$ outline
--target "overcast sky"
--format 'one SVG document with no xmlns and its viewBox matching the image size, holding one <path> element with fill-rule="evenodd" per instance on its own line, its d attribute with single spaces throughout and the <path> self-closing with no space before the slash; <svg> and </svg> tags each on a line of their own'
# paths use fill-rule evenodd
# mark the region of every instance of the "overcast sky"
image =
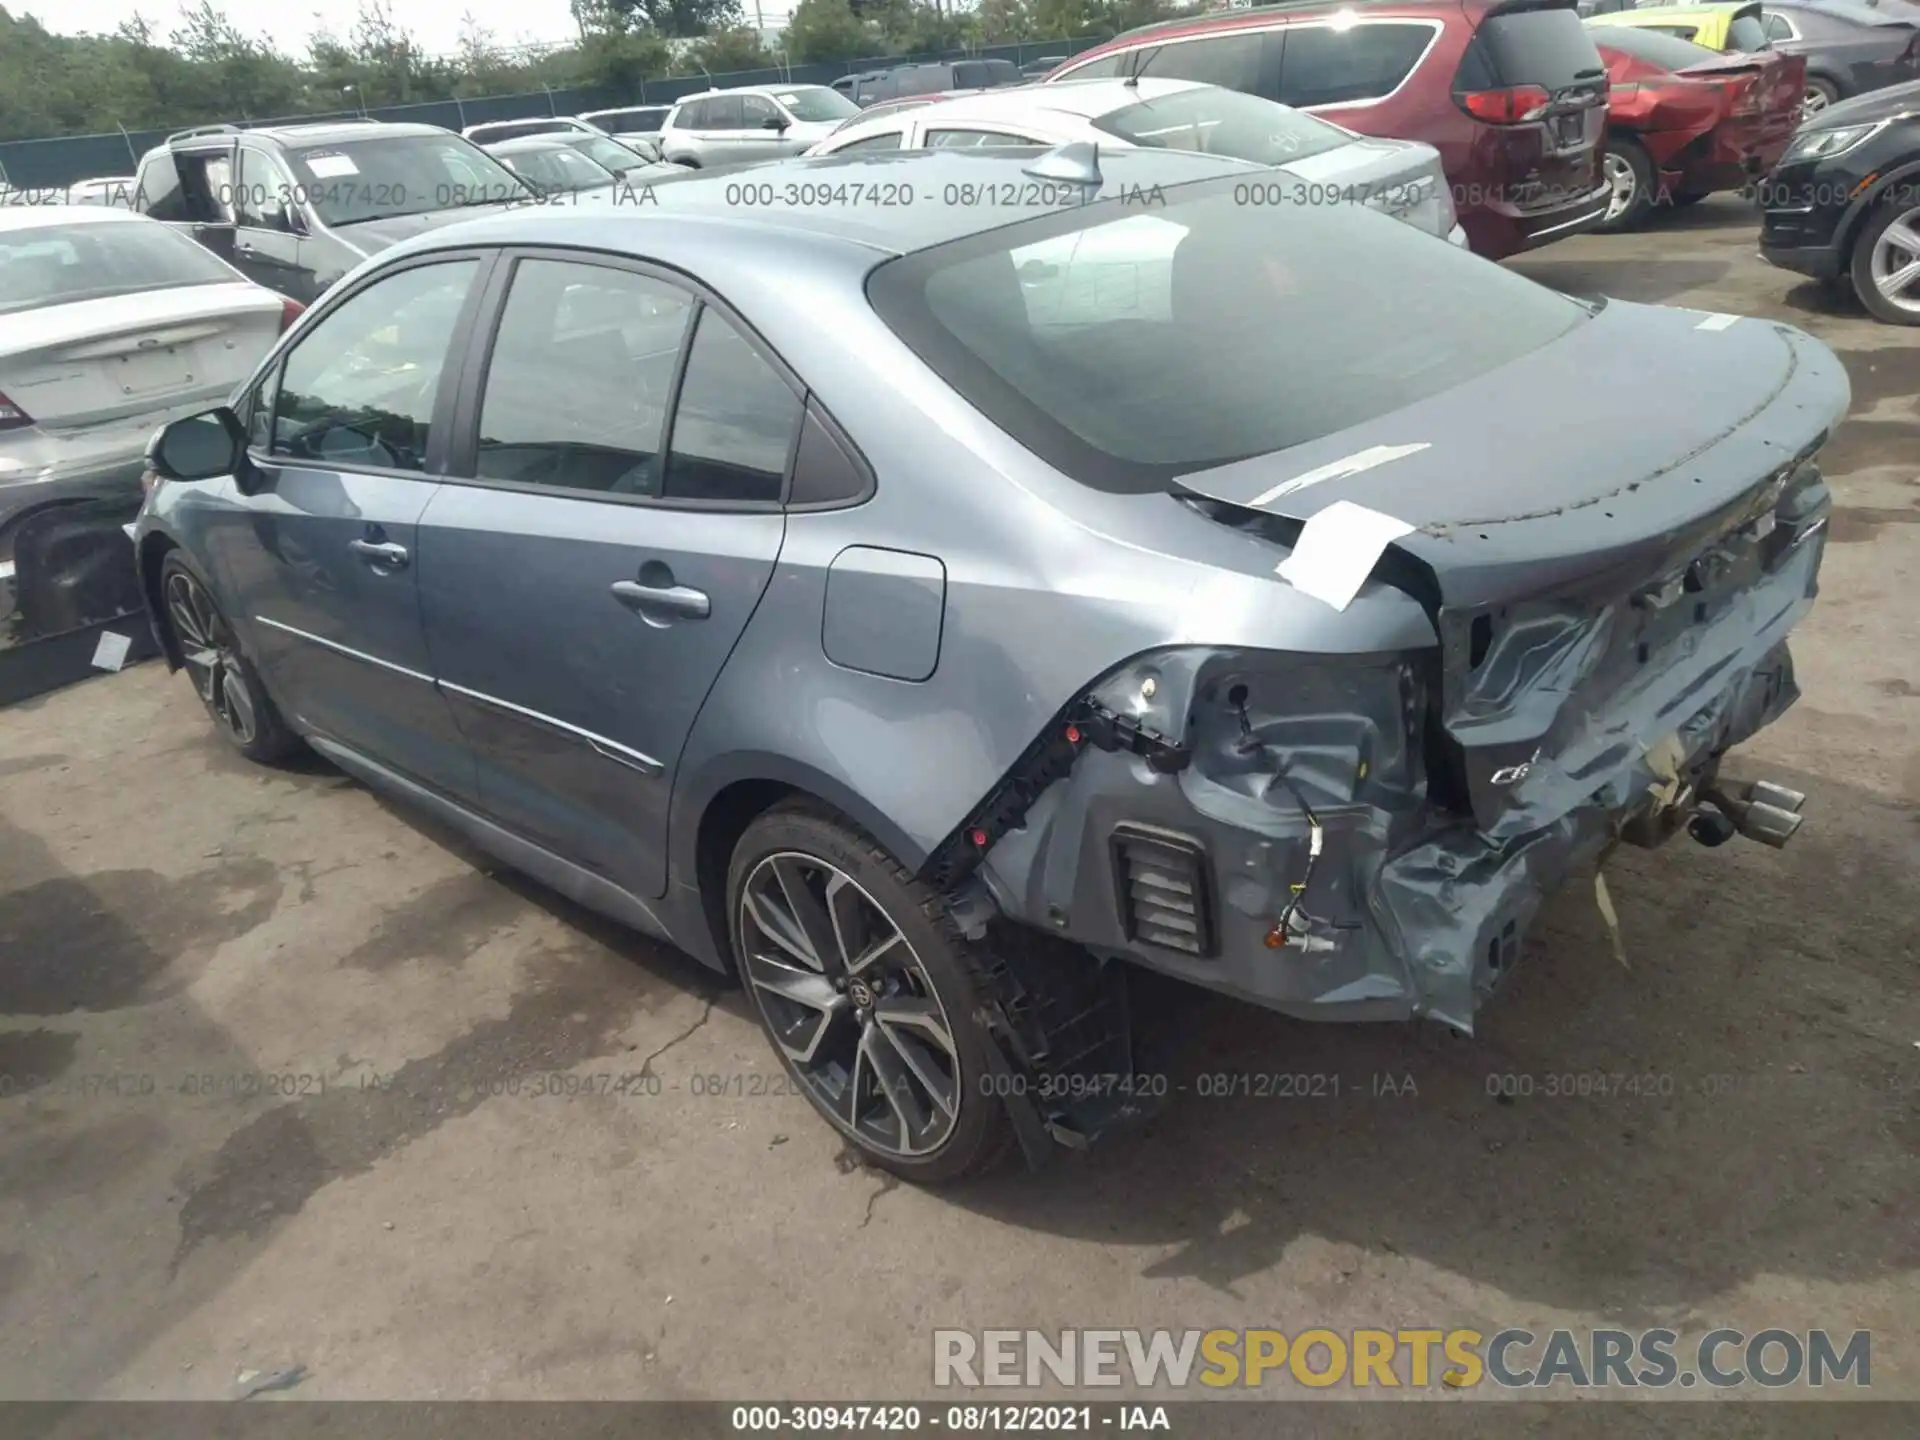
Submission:
<svg viewBox="0 0 1920 1440">
<path fill-rule="evenodd" d="M 567 41 L 577 34 L 566 0 L 390 0 L 391 14 L 432 53 L 450 53 L 458 47 L 464 15 L 469 13 L 502 44 Z M 135 13 L 143 13 L 162 38 L 172 30 L 179 11 L 176 0 L 7 0 L 10 11 L 32 15 L 51 31 L 68 34 L 109 33 Z M 312 0 L 288 0 L 269 7 L 250 0 L 227 0 L 223 7 L 242 32 L 264 34 L 282 50 L 297 55 L 304 55 L 309 37 L 322 26 Z M 327 27 L 342 36 L 350 29 L 358 8 L 356 0 L 338 0 L 326 6 Z M 792 0 L 762 0 L 761 11 L 769 26 L 783 21 Z M 754 0 L 743 0 L 743 12 L 752 24 Z"/>
</svg>

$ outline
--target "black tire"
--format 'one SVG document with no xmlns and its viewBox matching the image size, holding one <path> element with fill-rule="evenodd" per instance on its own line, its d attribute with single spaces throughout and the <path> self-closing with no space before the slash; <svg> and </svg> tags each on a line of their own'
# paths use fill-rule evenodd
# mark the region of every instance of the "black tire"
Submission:
<svg viewBox="0 0 1920 1440">
<path fill-rule="evenodd" d="M 1830 79 L 1818 75 L 1806 77 L 1803 89 L 1803 113 L 1814 114 L 1839 101 L 1842 97 L 1839 86 Z"/>
<path fill-rule="evenodd" d="M 1607 142 L 1608 157 L 1616 156 L 1625 163 L 1631 173 L 1632 191 L 1624 209 L 1617 214 L 1612 214 L 1595 228 L 1603 232 L 1616 233 L 1637 229 L 1643 224 L 1658 198 L 1658 178 L 1644 149 L 1631 138 L 1609 136 Z"/>
<path fill-rule="evenodd" d="M 300 750 L 303 743 L 285 722 L 251 662 L 240 652 L 238 641 L 204 579 L 177 548 L 166 554 L 160 572 L 161 614 L 174 642 L 188 662 L 183 667 L 221 736 L 247 759 L 267 765 L 284 761 Z M 204 625 L 205 635 L 191 633 L 195 625 Z"/>
<path fill-rule="evenodd" d="M 1920 226 L 1920 208 L 1911 203 L 1882 202 L 1869 217 L 1854 243 L 1849 262 L 1849 276 L 1853 289 L 1861 302 L 1874 317 L 1886 323 L 1907 326 L 1920 325 L 1920 309 L 1899 307 L 1883 293 L 1873 274 L 1873 257 L 1883 236 L 1894 224 L 1904 221 L 1909 229 Z M 1910 291 L 1920 303 L 1920 286 L 1911 286 Z"/>
<path fill-rule="evenodd" d="M 732 958 L 763 1030 L 797 1088 L 865 1161 L 913 1182 L 933 1185 L 987 1174 L 1005 1161 L 1015 1137 L 1003 1102 L 988 1091 L 987 1040 L 974 1016 L 988 997 L 981 948 L 958 931 L 940 897 L 843 816 L 814 801 L 785 801 L 752 821 L 735 848 L 728 874 L 727 909 Z M 904 978 L 881 974 L 879 960 L 858 971 L 856 991 L 872 976 L 874 987 L 900 985 L 862 1007 L 828 963 L 819 982 L 840 992 L 834 1013 L 818 1020 L 818 1032 L 807 1030 L 814 1001 L 786 999 L 754 978 L 772 968 L 815 983 L 795 958 L 768 944 L 772 931 L 748 915 L 743 899 L 749 883 L 778 885 L 790 874 L 825 888 L 827 867 L 852 881 L 856 895 L 841 886 L 832 928 L 843 962 L 850 943 L 842 937 L 841 916 L 853 927 L 871 903 L 882 920 L 867 920 L 872 935 L 883 920 L 905 941 Z M 925 1009 L 935 1000 L 952 1046 L 922 1048 L 913 1084 L 902 1088 L 913 1107 L 945 1125 L 942 1138 L 908 1154 L 906 1112 L 877 1089 L 863 1106 L 859 1082 L 869 1039 L 902 1058 L 897 1028 L 878 1023 L 890 998 Z M 950 1086 L 951 1112 L 920 1102 L 931 1090 L 915 1089 L 931 1055 L 952 1061 L 950 1079 L 942 1063 L 931 1065 Z M 826 1057 L 849 1039 L 856 1058 L 844 1066 L 843 1101 L 830 1100 L 834 1062 Z M 886 1120 L 889 1108 L 903 1144 L 889 1148 L 860 1127 Z M 797 1061 L 782 1038 L 812 1040 L 822 1054 L 811 1067 Z M 889 1089 L 894 1086 L 873 1063 L 865 1071 Z M 868 941 L 850 942 L 859 954 L 871 950 Z"/>
</svg>

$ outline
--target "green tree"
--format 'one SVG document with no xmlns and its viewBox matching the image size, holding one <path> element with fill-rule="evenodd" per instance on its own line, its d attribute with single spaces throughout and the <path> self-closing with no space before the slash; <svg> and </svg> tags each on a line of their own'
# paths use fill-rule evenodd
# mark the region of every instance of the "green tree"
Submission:
<svg viewBox="0 0 1920 1440">
<path fill-rule="evenodd" d="M 737 26 L 712 33 L 687 48 L 677 68 L 718 75 L 769 68 L 777 64 L 776 58 L 768 52 L 755 31 Z"/>
<path fill-rule="evenodd" d="M 865 23 L 855 15 L 847 0 L 800 0 L 789 19 L 784 38 L 788 59 L 797 64 L 858 58 L 875 53 L 877 41 Z"/>
<path fill-rule="evenodd" d="M 744 22 L 740 0 L 600 0 L 609 8 L 629 18 L 629 28 L 644 27 L 665 38 L 697 38 L 739 26 Z"/>
</svg>

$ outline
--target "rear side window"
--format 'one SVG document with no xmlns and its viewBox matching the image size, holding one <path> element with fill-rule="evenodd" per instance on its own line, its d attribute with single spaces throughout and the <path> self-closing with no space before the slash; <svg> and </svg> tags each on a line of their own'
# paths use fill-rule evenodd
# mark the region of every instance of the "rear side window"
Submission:
<svg viewBox="0 0 1920 1440">
<path fill-rule="evenodd" d="M 1434 39 L 1435 29 L 1424 24 L 1381 23 L 1356 25 L 1342 30 L 1320 25 L 1290 27 L 1285 33 L 1279 98 L 1282 103 L 1300 108 L 1377 99 L 1392 93 L 1410 73 Z"/>
<path fill-rule="evenodd" d="M 1716 52 L 1685 40 L 1635 27 L 1609 27 L 1595 37 L 1599 48 L 1615 50 L 1670 71 L 1682 70 L 1717 58 Z"/>
<path fill-rule="evenodd" d="M 707 101 L 694 101 L 681 106 L 674 121 L 676 128 L 698 129 L 704 127 L 707 110 Z"/>
<path fill-rule="evenodd" d="M 937 149 L 976 149 L 1032 146 L 1041 142 L 1012 133 L 984 130 L 942 129 L 928 131 L 925 138 L 925 147 Z"/>
<path fill-rule="evenodd" d="M 482 478 L 609 494 L 652 496 L 660 491 L 659 453 L 678 352 L 693 307 L 690 295 L 654 278 L 600 266 L 542 260 L 522 260 L 516 270 L 496 338 L 483 393 L 475 474 Z"/>
<path fill-rule="evenodd" d="M 1793 28 L 1786 19 L 1776 13 L 1769 12 L 1764 17 L 1763 24 L 1765 32 L 1770 40 L 1790 40 L 1795 38 Z"/>
<path fill-rule="evenodd" d="M 1728 31 L 1728 50 L 1744 53 L 1754 53 L 1766 50 L 1771 46 L 1760 16 L 1752 14 L 1742 14 L 1732 19 Z"/>
<path fill-rule="evenodd" d="M 897 74 L 894 78 L 893 93 L 901 96 L 931 93 L 957 87 L 949 84 L 949 72 L 946 66 L 921 66 L 908 69 Z"/>
<path fill-rule="evenodd" d="M 801 400 L 774 369 L 723 317 L 708 307 L 701 311 L 676 407 L 666 471 L 665 494 L 670 497 L 715 502 L 779 502 L 801 412 Z"/>
<path fill-rule="evenodd" d="M 1232 178 L 1175 186 L 1149 214 L 1116 199 L 1030 219 L 883 263 L 868 280 L 869 301 L 885 322 L 963 397 L 1045 461 L 1097 488 L 1134 492 L 1162 489 L 1178 475 L 1297 445 L 1386 415 L 1528 355 L 1581 323 L 1588 313 L 1566 297 L 1364 206 L 1304 203 L 1263 207 L 1236 204 Z"/>
<path fill-rule="evenodd" d="M 1122 62 L 1132 57 L 1132 52 L 1123 52 L 1103 57 L 1076 68 L 1063 79 L 1076 79 L 1114 78 L 1122 74 Z"/>
<path fill-rule="evenodd" d="M 1135 50 L 1137 75 L 1195 81 L 1258 94 L 1261 90 L 1261 60 L 1266 38 L 1261 34 L 1245 33 L 1192 40 Z"/>
<path fill-rule="evenodd" d="M 1503 86 L 1538 85 L 1551 92 L 1598 80 L 1605 73 L 1592 36 L 1571 4 L 1563 7 L 1504 11 L 1487 18 L 1479 27 L 1476 38 L 1494 72 L 1496 83 Z"/>
<path fill-rule="evenodd" d="M 739 94 L 715 98 L 706 102 L 703 128 L 720 131 L 742 129 L 744 124 L 742 98 Z"/>
<path fill-rule="evenodd" d="M 862 138 L 836 147 L 831 153 L 837 154 L 870 151 L 896 150 L 900 148 L 902 137 L 901 132 L 891 131 Z"/>
</svg>

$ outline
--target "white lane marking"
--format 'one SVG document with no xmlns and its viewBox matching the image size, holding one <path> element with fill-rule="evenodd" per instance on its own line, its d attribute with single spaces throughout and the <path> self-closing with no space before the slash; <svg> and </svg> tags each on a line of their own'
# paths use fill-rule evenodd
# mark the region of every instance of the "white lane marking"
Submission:
<svg viewBox="0 0 1920 1440">
<path fill-rule="evenodd" d="M 1432 447 L 1430 442 L 1418 442 L 1397 446 L 1377 445 L 1283 482 L 1257 496 L 1249 504 L 1254 507 L 1260 507 L 1315 484 L 1360 473 Z"/>
<path fill-rule="evenodd" d="M 1415 527 L 1396 518 L 1347 501 L 1336 501 L 1310 518 L 1303 527 L 1290 555 L 1276 566 L 1276 573 L 1302 592 L 1324 601 L 1337 611 L 1344 611 L 1355 597 L 1389 543 L 1412 532 Z"/>
</svg>

